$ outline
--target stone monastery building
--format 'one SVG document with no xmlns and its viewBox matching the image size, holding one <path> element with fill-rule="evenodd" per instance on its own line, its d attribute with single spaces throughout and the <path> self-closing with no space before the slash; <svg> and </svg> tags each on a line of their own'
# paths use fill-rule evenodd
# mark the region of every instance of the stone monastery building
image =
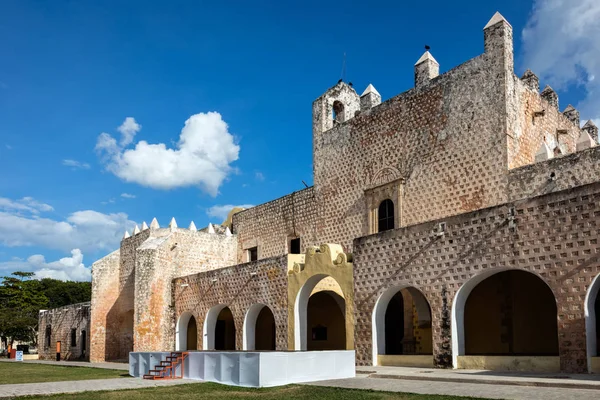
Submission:
<svg viewBox="0 0 600 400">
<path fill-rule="evenodd" d="M 357 365 L 394 365 L 541 371 L 600 372 L 600 150 L 597 127 L 589 121 L 581 128 L 578 110 L 570 106 L 560 110 L 557 94 L 547 85 L 541 92 L 538 78 L 529 70 L 520 78 L 514 74 L 512 26 L 497 12 L 483 30 L 484 53 L 440 75 L 438 63 L 428 51 L 415 64 L 415 87 L 384 102 L 371 84 L 360 96 L 350 84 L 340 81 L 313 102 L 313 144 L 314 186 L 246 210 L 233 210 L 223 225 L 180 228 L 173 219 L 167 227 L 160 227 L 156 220 L 124 236 L 119 249 L 93 264 L 92 302 L 40 313 L 40 354 L 55 358 L 57 340 L 61 342 L 62 358 L 88 358 L 92 361 L 127 360 L 129 351 L 210 350 L 298 350 L 355 349 Z"/>
</svg>

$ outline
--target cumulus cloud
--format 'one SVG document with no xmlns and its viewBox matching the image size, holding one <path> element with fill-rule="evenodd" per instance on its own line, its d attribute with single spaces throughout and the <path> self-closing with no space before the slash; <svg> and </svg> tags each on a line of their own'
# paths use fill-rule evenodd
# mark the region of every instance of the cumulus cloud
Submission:
<svg viewBox="0 0 600 400">
<path fill-rule="evenodd" d="M 10 261 L 4 262 L 0 262 L 0 271 L 6 271 L 7 275 L 15 271 L 19 271 L 34 272 L 36 278 L 40 279 L 47 278 L 51 278 L 66 281 L 87 281 L 91 280 L 91 270 L 83 265 L 83 255 L 80 249 L 73 249 L 71 252 L 71 257 L 65 257 L 53 262 L 46 262 L 45 257 L 40 254 L 33 255 L 24 260 L 16 258 Z"/>
<path fill-rule="evenodd" d="M 133 139 L 137 132 L 141 130 L 142 126 L 136 122 L 133 117 L 127 117 L 123 123 L 116 129 L 122 134 L 120 142 L 121 146 L 126 146 L 132 143 Z"/>
<path fill-rule="evenodd" d="M 586 92 L 584 99 L 576 106 L 584 119 L 600 119 L 600 23 L 600 0 L 535 0 L 530 17 L 522 33 L 523 49 L 523 66 L 532 70 L 557 90 L 563 90 L 574 85 L 581 86 Z"/>
<path fill-rule="evenodd" d="M 206 210 L 207 215 L 211 217 L 219 218 L 225 220 L 232 209 L 237 207 L 246 209 L 250 208 L 255 206 L 250 204 L 237 205 L 233 205 L 229 204 L 227 205 L 216 205 L 211 207 Z"/>
<path fill-rule="evenodd" d="M 142 140 L 136 143 L 134 148 L 124 148 L 141 127 L 133 119 L 129 122 L 125 121 L 119 129 L 121 136 L 120 143 L 108 133 L 101 133 L 98 138 L 96 148 L 106 165 L 106 169 L 123 180 L 152 188 L 166 190 L 181 187 L 197 186 L 213 196 L 217 195 L 220 186 L 232 169 L 230 164 L 238 159 L 240 147 L 236 145 L 227 125 L 218 112 L 193 114 L 185 123 L 175 148 L 169 148 L 164 143 L 152 144 Z M 134 132 L 132 135 L 124 132 Z"/>
<path fill-rule="evenodd" d="M 77 249 L 87 252 L 94 252 L 99 250 L 112 251 L 118 246 L 125 230 L 130 230 L 135 226 L 134 222 L 129 220 L 126 213 L 116 213 L 106 214 L 91 210 L 78 211 L 71 214 L 64 220 L 58 220 L 41 216 L 40 213 L 44 211 L 51 211 L 52 207 L 46 204 L 40 203 L 31 198 L 26 198 L 20 200 L 0 199 L 0 244 L 10 247 L 23 246 L 38 246 L 65 251 Z"/>
<path fill-rule="evenodd" d="M 136 196 L 132 194 L 127 193 L 123 193 L 122 192 L 121 197 L 128 199 L 132 199 L 136 198 Z"/>
<path fill-rule="evenodd" d="M 0 211 L 15 213 L 39 214 L 41 212 L 46 212 L 53 211 L 53 207 L 45 203 L 41 203 L 37 201 L 31 197 L 24 197 L 19 200 L 13 200 L 6 198 L 0 197 Z"/>
<path fill-rule="evenodd" d="M 66 159 L 62 161 L 62 165 L 70 167 L 75 170 L 76 169 L 90 169 L 90 164 L 69 159 Z"/>
</svg>

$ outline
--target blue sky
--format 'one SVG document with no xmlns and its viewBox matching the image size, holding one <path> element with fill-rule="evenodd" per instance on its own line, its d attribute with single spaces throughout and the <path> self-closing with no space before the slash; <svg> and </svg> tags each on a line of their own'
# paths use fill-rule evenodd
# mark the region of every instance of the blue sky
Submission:
<svg viewBox="0 0 600 400">
<path fill-rule="evenodd" d="M 600 118 L 599 83 L 593 78 L 600 73 L 600 30 L 597 26 L 600 8 L 594 0 L 487 1 L 372 2 L 272 1 L 52 1 L 3 0 L 0 4 L 0 171 L 0 273 L 7 274 L 16 269 L 38 271 L 38 275 L 87 280 L 91 263 L 116 248 L 125 228 L 156 217 L 163 226 L 174 216 L 181 227 L 194 220 L 198 227 L 221 222 L 223 205 L 258 204 L 303 188 L 302 180 L 312 185 L 311 102 L 340 78 L 343 54 L 347 57 L 346 77 L 360 93 L 371 82 L 384 100 L 413 87 L 413 66 L 428 43 L 443 72 L 483 52 L 483 25 L 499 10 L 514 27 L 517 75 L 528 66 L 559 91 L 562 109 L 570 102 L 581 107 L 583 118 Z"/>
</svg>

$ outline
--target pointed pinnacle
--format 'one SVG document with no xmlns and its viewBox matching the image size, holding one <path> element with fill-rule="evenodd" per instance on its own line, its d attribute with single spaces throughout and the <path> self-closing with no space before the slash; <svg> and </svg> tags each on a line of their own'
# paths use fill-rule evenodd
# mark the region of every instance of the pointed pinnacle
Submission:
<svg viewBox="0 0 600 400">
<path fill-rule="evenodd" d="M 129 232 L 126 230 L 124 235 L 123 238 L 124 239 L 129 238 L 130 236 Z"/>
<path fill-rule="evenodd" d="M 188 229 L 191 231 L 197 231 L 197 229 L 195 223 L 192 221 L 190 224 Z"/>
<path fill-rule="evenodd" d="M 214 234 L 215 232 L 215 230 L 212 224 L 213 223 L 209 223 L 208 225 L 207 232 L 211 234 Z"/>
<path fill-rule="evenodd" d="M 228 236 L 232 236 L 232 234 L 229 228 L 230 227 L 226 227 L 225 234 L 225 236 L 230 237 Z"/>
<path fill-rule="evenodd" d="M 173 217 L 169 224 L 169 229 L 170 227 L 172 231 L 174 229 L 177 228 L 177 224 L 175 218 Z"/>
<path fill-rule="evenodd" d="M 142 223 L 141 231 L 142 229 L 142 231 L 148 229 L 148 226 L 145 221 Z"/>
<path fill-rule="evenodd" d="M 153 229 L 159 229 L 160 227 L 158 222 L 156 218 L 153 218 L 152 222 L 151 220 L 150 228 Z"/>
<path fill-rule="evenodd" d="M 136 224 L 134 229 L 133 231 L 133 235 L 135 235 L 141 232 L 140 231 L 140 230 L 137 224 Z"/>
</svg>

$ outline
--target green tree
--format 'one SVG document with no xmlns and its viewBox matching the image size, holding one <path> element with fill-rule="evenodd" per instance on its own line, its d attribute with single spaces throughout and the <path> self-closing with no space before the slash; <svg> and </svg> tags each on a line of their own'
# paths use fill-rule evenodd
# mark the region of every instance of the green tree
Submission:
<svg viewBox="0 0 600 400">
<path fill-rule="evenodd" d="M 12 344 L 14 340 L 29 342 L 36 346 L 39 310 L 58 308 L 66 305 L 90 301 L 91 297 L 91 282 L 81 282 L 63 281 L 47 278 L 39 280 L 33 278 L 35 273 L 18 271 L 13 273 L 11 277 L 4 277 L 0 285 L 0 335 L 5 345 Z"/>
</svg>

